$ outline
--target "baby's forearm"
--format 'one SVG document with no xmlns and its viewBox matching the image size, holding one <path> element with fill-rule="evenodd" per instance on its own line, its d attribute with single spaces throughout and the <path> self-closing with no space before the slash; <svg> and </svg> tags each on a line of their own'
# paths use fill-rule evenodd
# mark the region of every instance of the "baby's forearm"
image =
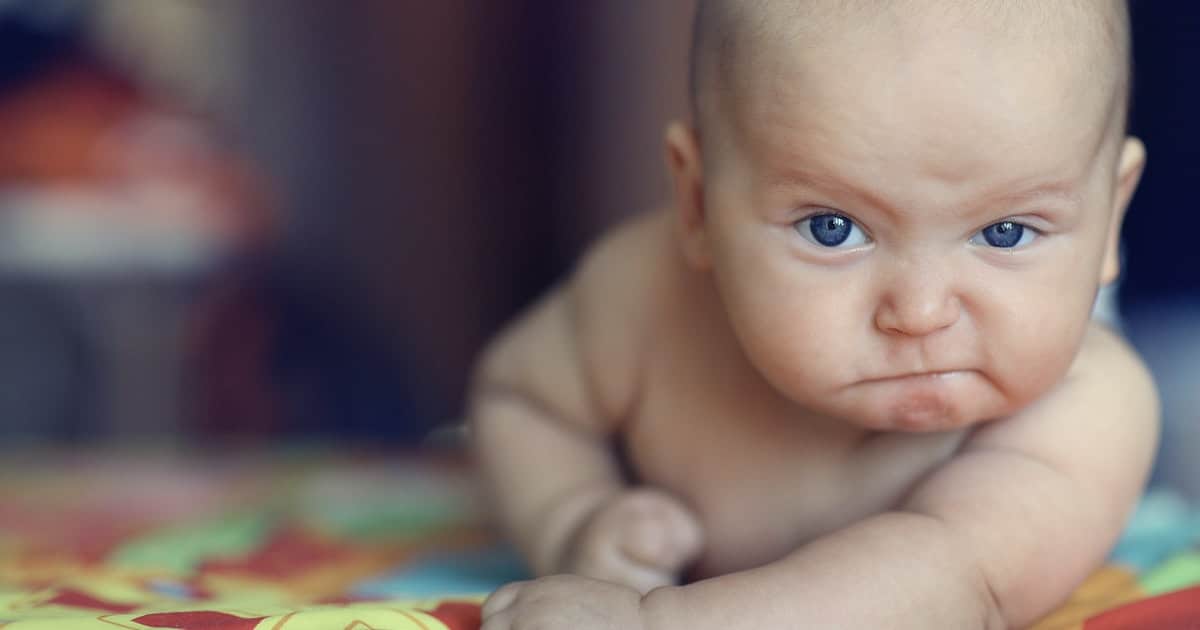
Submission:
<svg viewBox="0 0 1200 630">
<path fill-rule="evenodd" d="M 723 576 L 682 587 L 664 587 L 651 592 L 642 602 L 646 630 L 769 628 L 926 628 L 986 629 L 1006 627 L 1001 613 L 971 555 L 962 551 L 944 525 L 933 517 L 892 511 L 872 518 L 808 544 L 784 559 L 757 569 Z"/>
<path fill-rule="evenodd" d="M 621 476 L 604 439 L 567 425 L 560 419 L 514 392 L 484 392 L 476 398 L 472 408 L 471 438 L 496 515 L 509 538 L 513 540 L 535 573 L 543 575 L 559 572 L 564 550 L 577 530 L 595 510 L 622 489 Z"/>
</svg>

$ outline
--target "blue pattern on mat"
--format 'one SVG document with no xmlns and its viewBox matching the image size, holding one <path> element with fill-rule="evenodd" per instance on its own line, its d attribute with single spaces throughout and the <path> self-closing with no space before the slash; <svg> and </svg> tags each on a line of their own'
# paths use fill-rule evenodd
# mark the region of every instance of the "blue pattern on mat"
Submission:
<svg viewBox="0 0 1200 630">
<path fill-rule="evenodd" d="M 457 596 L 486 594 L 511 581 L 529 579 L 529 575 L 515 551 L 508 547 L 495 547 L 479 551 L 436 554 L 413 560 L 401 570 L 361 584 L 352 593 L 357 596 L 376 598 L 441 598 Z"/>
<path fill-rule="evenodd" d="M 1151 490 L 1144 496 L 1116 547 L 1110 556 L 1112 562 L 1128 566 L 1136 572 L 1141 573 L 1159 564 L 1172 555 L 1200 544 L 1200 509 L 1188 503 L 1184 497 L 1172 491 L 1159 488 Z"/>
</svg>

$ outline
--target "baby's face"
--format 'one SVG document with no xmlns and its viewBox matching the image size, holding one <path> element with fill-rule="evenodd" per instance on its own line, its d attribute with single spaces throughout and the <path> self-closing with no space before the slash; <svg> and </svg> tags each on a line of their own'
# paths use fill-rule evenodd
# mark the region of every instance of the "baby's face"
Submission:
<svg viewBox="0 0 1200 630">
<path fill-rule="evenodd" d="M 778 390 L 809 409 L 878 430 L 943 430 L 1009 414 L 1031 402 L 1062 379 L 1078 350 L 1098 287 L 1105 281 L 1104 262 L 1123 213 L 1118 192 L 1120 155 L 1140 148 L 1121 139 L 1112 91 L 1078 63 L 1036 47 L 978 42 L 976 34 L 941 34 L 936 42 L 878 41 L 878 33 L 812 46 L 802 54 L 770 48 L 756 61 L 737 104 L 727 109 L 719 157 L 707 148 L 704 182 L 708 261 L 734 328 L 750 360 Z"/>
</svg>

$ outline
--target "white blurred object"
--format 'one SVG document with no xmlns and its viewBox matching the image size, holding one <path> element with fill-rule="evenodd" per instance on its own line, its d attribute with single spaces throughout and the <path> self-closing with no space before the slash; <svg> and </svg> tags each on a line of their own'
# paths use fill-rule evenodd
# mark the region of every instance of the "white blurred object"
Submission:
<svg viewBox="0 0 1200 630">
<path fill-rule="evenodd" d="M 1129 337 L 1145 359 L 1154 376 L 1162 398 L 1164 423 L 1161 446 L 1154 481 L 1180 490 L 1194 500 L 1200 500 L 1200 299 L 1164 301 L 1143 306 L 1125 313 L 1125 322 Z"/>
<path fill-rule="evenodd" d="M 172 220 L 158 220 L 146 208 L 153 208 L 156 213 L 172 207 L 194 203 L 179 191 L 166 188 L 131 190 L 80 187 L 55 189 L 4 190 L 0 195 L 0 270 L 29 276 L 134 274 L 141 273 L 160 274 L 197 273 L 213 265 L 221 258 L 222 244 L 217 235 L 198 221 L 190 223 L 179 219 L 203 217 L 199 213 L 172 212 Z"/>
<path fill-rule="evenodd" d="M 176 102 L 185 102 L 189 107 L 207 112 L 223 111 L 227 108 L 238 77 L 238 65 L 235 35 L 239 26 L 236 13 L 242 0 L 91 0 L 91 41 L 101 53 L 144 85 Z"/>
<path fill-rule="evenodd" d="M 1096 300 L 1093 306 L 1092 317 L 1097 320 L 1106 324 L 1117 330 L 1122 330 L 1121 319 L 1117 302 L 1117 296 L 1119 288 L 1119 283 L 1112 283 L 1102 287 L 1098 293 Z"/>
</svg>

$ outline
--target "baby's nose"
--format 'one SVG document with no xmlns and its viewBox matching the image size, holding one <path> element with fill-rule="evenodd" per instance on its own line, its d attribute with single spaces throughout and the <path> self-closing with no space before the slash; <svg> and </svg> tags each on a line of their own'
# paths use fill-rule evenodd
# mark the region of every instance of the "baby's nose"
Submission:
<svg viewBox="0 0 1200 630">
<path fill-rule="evenodd" d="M 875 315 L 875 325 L 882 332 L 892 335 L 900 335 L 916 337 L 928 335 L 949 327 L 958 321 L 961 311 L 960 301 L 951 289 L 944 275 L 929 269 L 908 268 L 892 276 L 886 284 Z"/>
</svg>

